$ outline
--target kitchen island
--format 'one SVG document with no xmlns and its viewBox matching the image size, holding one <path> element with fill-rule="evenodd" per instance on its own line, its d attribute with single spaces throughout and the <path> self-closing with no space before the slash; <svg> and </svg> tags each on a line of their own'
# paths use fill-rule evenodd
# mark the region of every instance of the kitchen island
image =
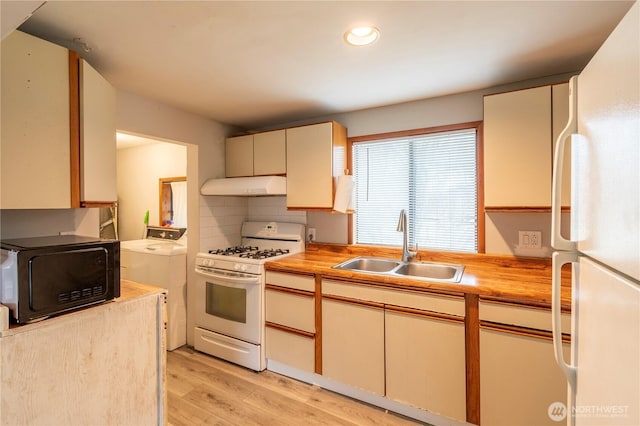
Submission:
<svg viewBox="0 0 640 426">
<path fill-rule="evenodd" d="M 165 330 L 166 318 L 166 290 L 122 279 L 120 297 L 115 300 L 30 324 L 10 327 L 0 333 L 0 425 L 50 425 L 54 424 L 93 425 L 113 425 L 166 424 Z"/>
</svg>

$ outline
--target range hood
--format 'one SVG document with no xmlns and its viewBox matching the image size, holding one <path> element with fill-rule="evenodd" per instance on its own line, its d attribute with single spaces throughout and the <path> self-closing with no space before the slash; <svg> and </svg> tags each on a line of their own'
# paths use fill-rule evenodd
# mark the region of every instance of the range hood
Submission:
<svg viewBox="0 0 640 426">
<path fill-rule="evenodd" d="M 286 177 L 280 176 L 257 176 L 255 177 L 221 178 L 217 179 L 209 179 L 201 186 L 201 195 L 236 196 L 257 196 L 280 195 L 286 195 Z"/>
</svg>

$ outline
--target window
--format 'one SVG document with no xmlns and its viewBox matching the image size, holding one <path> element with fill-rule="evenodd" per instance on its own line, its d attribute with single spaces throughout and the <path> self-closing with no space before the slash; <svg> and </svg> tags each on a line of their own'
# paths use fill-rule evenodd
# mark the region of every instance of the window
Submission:
<svg viewBox="0 0 640 426">
<path fill-rule="evenodd" d="M 402 244 L 402 233 L 396 231 L 399 215 L 402 208 L 407 211 L 409 222 L 408 237 L 410 245 L 425 249 L 471 252 L 478 252 L 478 146 L 477 137 L 479 124 L 473 123 L 442 131 L 426 129 L 417 135 L 415 131 L 406 136 L 353 138 L 352 160 L 354 179 L 354 240 L 356 244 L 371 244 L 397 246 Z"/>
</svg>

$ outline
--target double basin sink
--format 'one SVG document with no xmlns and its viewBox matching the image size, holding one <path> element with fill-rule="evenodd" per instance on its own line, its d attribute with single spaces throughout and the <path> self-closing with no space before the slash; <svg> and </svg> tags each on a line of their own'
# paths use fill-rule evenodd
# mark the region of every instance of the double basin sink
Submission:
<svg viewBox="0 0 640 426">
<path fill-rule="evenodd" d="M 464 269 L 464 265 L 429 262 L 405 262 L 392 259 L 372 257 L 355 257 L 332 267 L 334 269 L 368 273 L 376 275 L 402 277 L 429 281 L 440 282 L 457 283 L 461 280 Z"/>
</svg>

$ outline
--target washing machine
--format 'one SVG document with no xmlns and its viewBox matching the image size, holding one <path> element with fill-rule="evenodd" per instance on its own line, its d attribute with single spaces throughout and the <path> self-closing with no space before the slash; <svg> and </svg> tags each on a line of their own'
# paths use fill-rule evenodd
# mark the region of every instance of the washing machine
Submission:
<svg viewBox="0 0 640 426">
<path fill-rule="evenodd" d="M 121 278 L 146 284 L 154 285 L 168 290 L 167 299 L 167 350 L 171 351 L 186 344 L 186 254 L 187 250 L 186 239 L 186 228 L 147 227 L 144 240 L 121 241 L 120 263 L 121 267 Z"/>
</svg>

